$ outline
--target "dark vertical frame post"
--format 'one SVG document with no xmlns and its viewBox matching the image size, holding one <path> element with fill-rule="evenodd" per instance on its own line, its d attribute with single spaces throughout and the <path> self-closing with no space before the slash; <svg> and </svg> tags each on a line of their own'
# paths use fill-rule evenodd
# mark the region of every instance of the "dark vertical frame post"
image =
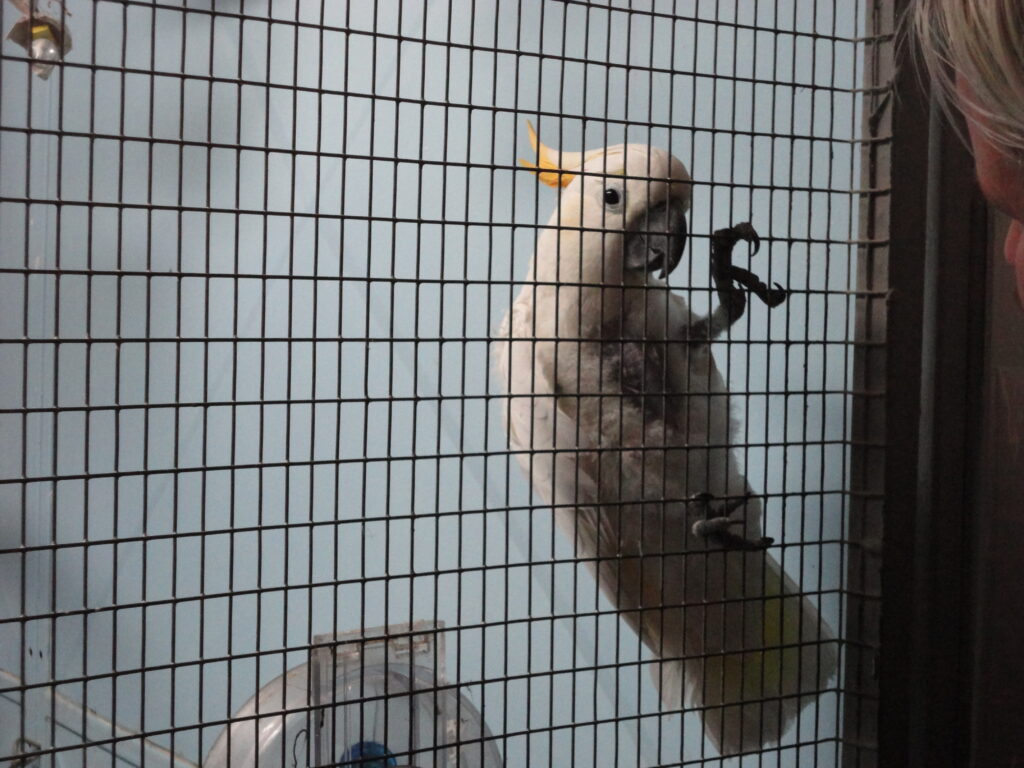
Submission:
<svg viewBox="0 0 1024 768">
<path fill-rule="evenodd" d="M 892 542 L 910 541 L 883 535 L 889 488 L 902 488 L 913 493 L 913 462 L 905 458 L 916 454 L 916 430 L 907 427 L 894 436 L 890 416 L 896 401 L 902 397 L 906 424 L 914 425 L 918 393 L 891 386 L 896 374 L 919 380 L 919 339 L 913 338 L 911 318 L 921 311 L 912 299 L 890 291 L 901 276 L 895 273 L 923 263 L 924 181 L 925 154 L 901 155 L 894 132 L 895 10 L 892 3 L 878 0 L 866 4 L 860 231 L 855 324 L 854 373 L 851 436 L 852 444 L 847 573 L 843 766 L 869 768 L 879 765 L 879 749 L 883 740 L 879 727 L 882 627 L 882 591 L 883 561 L 888 565 Z M 919 254 L 902 260 L 890 258 L 897 245 L 889 228 L 894 215 L 905 215 L 916 205 L 918 213 L 907 220 L 921 223 Z M 907 180 L 919 179 L 922 187 L 917 196 L 902 192 L 897 200 L 893 187 L 895 158 L 920 169 Z M 892 335 L 904 339 L 903 348 L 890 350 L 886 345 Z M 913 238 L 904 232 L 905 246 L 913 247 Z M 895 455 L 905 466 L 889 466 Z M 912 498 L 903 502 L 904 510 L 912 510 Z M 903 523 L 912 523 L 912 516 L 905 512 Z M 899 110 L 921 106 L 903 103 Z"/>
<path fill-rule="evenodd" d="M 862 222 L 858 301 L 850 535 L 846 723 L 845 766 L 966 766 L 970 739 L 970 681 L 972 464 L 979 420 L 984 322 L 987 235 L 985 205 L 974 183 L 972 158 L 925 89 L 912 61 L 900 56 L 895 32 L 909 0 L 878 0 L 868 8 L 865 86 Z"/>
<path fill-rule="evenodd" d="M 924 299 L 920 447 L 915 543 L 916 573 L 912 692 L 915 697 L 911 721 L 909 760 L 903 764 L 914 766 L 967 766 L 971 737 L 970 713 L 972 622 L 975 605 L 973 547 L 977 516 L 974 503 L 977 480 L 975 461 L 980 444 L 987 292 L 988 208 L 974 181 L 974 165 L 970 152 L 938 108 L 934 106 L 930 144 L 929 233 Z"/>
</svg>

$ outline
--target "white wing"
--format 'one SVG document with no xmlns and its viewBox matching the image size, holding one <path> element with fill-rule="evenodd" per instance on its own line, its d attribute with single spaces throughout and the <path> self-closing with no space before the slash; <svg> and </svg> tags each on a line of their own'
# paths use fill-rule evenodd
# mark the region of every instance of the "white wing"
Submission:
<svg viewBox="0 0 1024 768">
<path fill-rule="evenodd" d="M 556 519 L 596 574 L 602 590 L 662 662 L 651 668 L 665 707 L 672 708 L 689 707 L 703 707 L 706 735 L 725 756 L 775 742 L 835 670 L 835 648 L 818 642 L 831 638 L 811 602 L 794 594 L 797 588 L 765 552 L 716 551 L 690 530 L 701 509 L 687 501 L 698 492 L 722 498 L 752 493 L 728 447 L 731 430 L 725 386 L 707 347 L 684 342 L 691 315 L 681 296 L 653 291 L 654 301 L 641 290 L 625 297 L 617 340 L 553 340 L 536 331 L 535 290 L 527 285 L 505 318 L 495 350 L 496 370 L 508 397 L 505 414 L 510 444 L 540 497 L 556 506 Z M 748 538 L 760 538 L 761 503 L 754 497 L 733 513 Z"/>
</svg>

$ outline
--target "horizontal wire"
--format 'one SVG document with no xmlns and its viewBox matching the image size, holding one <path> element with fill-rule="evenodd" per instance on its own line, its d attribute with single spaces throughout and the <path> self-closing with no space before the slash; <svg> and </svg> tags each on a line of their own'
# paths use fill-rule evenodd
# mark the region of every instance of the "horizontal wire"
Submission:
<svg viewBox="0 0 1024 768">
<path fill-rule="evenodd" d="M 396 630 L 385 636 L 325 643 L 298 644 L 270 650 L 240 651 L 225 655 L 156 664 L 87 675 L 70 676 L 58 680 L 24 684 L 8 688 L 0 688 L 0 696 L 20 691 L 40 690 L 56 686 L 83 685 L 150 673 L 195 669 L 252 660 L 256 661 L 298 653 L 311 653 L 319 649 L 404 640 L 409 634 Z M 576 672 L 626 668 L 638 668 L 676 661 L 702 660 L 737 655 L 745 651 L 727 650 L 685 655 L 668 655 L 664 657 L 598 664 L 575 668 L 566 668 L 545 672 L 532 672 L 514 676 L 490 677 L 458 683 L 443 684 L 435 690 L 454 689 L 469 685 L 484 685 L 530 678 L 540 678 Z M 510 626 L 543 624 L 581 619 L 596 619 L 620 615 L 621 611 L 612 609 L 601 611 L 584 611 L 540 617 L 511 618 L 493 622 L 467 623 L 451 628 L 416 628 L 413 636 L 438 635 L 455 635 Z M 762 649 L 781 651 L 812 646 L 832 645 L 870 650 L 874 646 L 853 640 L 820 637 L 793 643 L 770 644 L 745 652 L 752 653 Z M 839 590 L 797 594 L 813 597 L 840 594 Z M 375 696 L 364 699 L 348 699 L 344 704 L 368 703 L 383 697 Z M 636 609 L 650 612 L 674 610 L 676 606 L 665 608 L 652 608 Z"/>
<path fill-rule="evenodd" d="M 372 344 L 410 344 L 416 342 L 442 345 L 463 344 L 480 344 L 499 341 L 507 341 L 509 337 L 495 336 L 374 336 L 326 334 L 315 336 L 258 336 L 246 337 L 224 336 L 95 336 L 82 338 L 70 336 L 56 338 L 28 337 L 4 340 L 3 345 L 26 347 L 105 344 L 118 345 L 169 342 L 204 344 L 219 344 L 253 342 L 281 344 L 310 344 L 318 342 L 336 342 Z M 886 348 L 885 341 L 842 339 L 750 339 L 716 338 L 711 342 L 713 346 L 768 347 L 786 347 L 809 348 L 817 347 Z M 582 345 L 642 343 L 652 345 L 677 345 L 684 342 L 704 346 L 707 339 L 674 339 L 658 340 L 634 338 L 596 339 L 592 337 L 564 337 L 530 336 L 511 340 L 517 344 L 554 343 L 568 347 Z M 707 394 L 699 391 L 687 396 Z M 568 398 L 578 397 L 573 393 L 567 393 Z"/>
<path fill-rule="evenodd" d="M 607 71 L 622 70 L 633 74 L 666 75 L 674 77 L 749 85 L 828 92 L 841 96 L 856 96 L 885 92 L 889 88 L 882 86 L 861 87 L 853 84 L 847 85 L 751 77 L 717 72 L 682 71 L 672 68 L 603 59 L 589 59 L 561 53 L 555 54 L 521 48 L 505 48 L 477 43 L 466 43 L 354 28 L 324 26 L 323 30 L 344 34 L 346 38 L 359 37 L 437 48 L 505 56 L 517 59 L 536 59 L 542 67 L 545 61 L 602 68 Z M 127 74 L 139 74 L 255 86 L 264 89 L 284 89 L 291 93 L 314 92 L 332 95 L 387 97 L 373 92 L 341 90 L 301 85 L 296 82 L 255 81 L 193 72 L 185 73 L 167 69 L 140 69 L 109 64 L 85 63 L 61 60 L 56 65 L 61 66 Z M 5 53 L 0 59 L 31 62 L 31 56 Z M 230 13 L 216 12 L 217 16 L 230 17 Z M 301 21 L 291 25 L 297 28 L 305 26 Z M 273 19 L 268 26 L 278 26 L 278 20 Z M 576 117 L 570 113 L 561 113 L 569 117 Z M 632 125 L 643 125 L 630 120 Z M 266 22 L 263 18 L 252 20 Z M 606 122 L 616 122 L 610 118 Z"/>
<path fill-rule="evenodd" d="M 26 757 L 52 756 L 89 747 L 104 747 L 137 740 L 141 737 L 151 738 L 216 727 L 229 727 L 236 718 L 210 718 L 194 725 L 152 729 L 131 734 L 92 740 L 81 744 L 57 746 L 25 753 Z M 666 716 L 663 711 L 651 713 L 593 718 L 583 723 L 552 724 L 548 726 L 507 731 L 497 736 L 492 736 L 490 740 L 504 742 L 528 735 L 594 728 L 598 726 L 660 718 Z M 324 709 L 325 705 L 309 705 L 305 707 L 283 707 L 273 709 L 269 716 L 283 718 L 289 715 L 305 713 Z M 835 742 L 835 737 L 814 741 L 800 741 L 778 747 L 779 751 Z M 812 696 L 828 693 L 844 694 L 846 688 L 838 685 L 818 690 L 812 689 L 803 695 Z M 669 710 L 676 712 L 699 712 L 736 706 L 727 704 L 691 707 L 681 710 Z M 480 744 L 481 738 L 463 740 L 455 739 L 434 747 L 448 746 L 454 747 Z M 759 701 L 763 703 L 798 698 L 801 694 L 784 694 L 780 696 L 751 700 L 754 704 Z M 436 694 L 450 690 L 459 686 L 453 685 L 437 684 L 422 692 Z M 533 679 L 537 673 L 525 673 L 517 676 L 509 676 L 506 682 Z M 685 761 L 687 765 L 706 764 L 706 759 Z M 860 699 L 876 700 L 861 691 L 855 691 Z M 757 755 L 757 751 L 743 753 Z M 766 754 L 775 750 L 762 750 Z"/>
<path fill-rule="evenodd" d="M 436 460 L 566 454 L 599 454 L 661 452 L 704 452 L 729 449 L 736 447 L 732 442 L 701 445 L 683 445 L 666 447 L 660 444 L 619 447 L 596 446 L 592 447 L 493 450 L 422 454 L 371 456 L 361 457 L 236 463 L 223 465 L 190 466 L 158 469 L 121 470 L 0 478 L 0 485 L 48 483 L 75 480 L 145 477 L 236 470 L 275 469 L 393 462 L 397 459 L 431 459 Z M 827 439 L 823 440 L 791 442 L 785 440 L 742 443 L 743 447 L 772 448 L 822 446 L 848 446 L 884 448 L 884 443 L 864 440 Z"/>
<path fill-rule="evenodd" d="M 176 72 L 172 70 L 155 70 L 124 66 L 84 63 L 62 60 L 54 66 L 69 69 L 117 74 L 167 78 L 173 80 L 201 82 L 213 85 L 230 85 L 255 88 L 262 92 L 284 91 L 290 94 L 301 93 L 388 102 L 396 104 L 406 104 L 492 113 L 518 113 L 562 119 L 579 120 L 594 120 L 585 113 L 555 112 L 540 110 L 427 99 L 377 93 L 372 91 L 357 91 L 324 87 L 305 86 L 286 82 L 279 83 L 209 74 Z M 844 87 L 757 79 L 752 77 L 703 75 L 695 72 L 686 76 L 711 80 L 726 80 L 737 84 L 818 91 L 840 95 L 860 95 L 857 90 Z M 676 123 L 644 122 L 609 117 L 601 121 L 611 125 L 672 129 L 687 127 Z M 10 61 L 32 65 L 32 56 L 2 54 L 0 61 Z M 850 139 L 844 141 L 853 144 L 872 143 L 878 139 Z M 639 69 L 632 65 L 622 65 L 622 69 Z M 666 69 L 665 74 L 673 73 Z"/>
<path fill-rule="evenodd" d="M 577 510 L 579 506 L 571 503 L 555 504 L 538 503 L 400 514 L 363 515 L 357 518 L 347 518 L 234 526 L 230 528 L 206 528 L 198 530 L 176 530 L 172 532 L 117 536 L 106 538 L 85 538 L 78 540 L 0 548 L 0 554 L 28 554 L 42 552 L 87 552 L 92 548 L 179 541 L 237 536 L 259 533 L 306 531 L 334 527 L 336 534 L 344 528 L 370 523 L 395 523 L 441 521 L 453 518 L 553 511 L 560 509 Z M 793 499 L 804 501 L 815 499 L 823 501 L 828 497 L 853 497 L 847 489 L 823 489 L 815 491 L 771 492 L 757 496 L 761 500 L 778 499 L 784 502 Z M 830 540 L 784 541 L 773 542 L 772 549 L 797 549 L 817 546 L 824 543 L 856 546 L 860 542 L 856 539 L 839 538 Z M 601 504 L 610 508 L 635 506 L 638 502 L 620 501 Z M 531 565 L 531 561 L 508 560 L 508 568 L 519 568 Z M 687 503 L 690 499 L 663 500 L 658 503 Z M 415 577 L 423 575 L 416 571 Z"/>
<path fill-rule="evenodd" d="M 356 576 L 345 579 L 336 579 L 233 589 L 225 591 L 159 598 L 79 608 L 73 608 L 10 617 L 0 617 L 0 626 L 45 621 L 56 621 L 120 613 L 131 610 L 142 610 L 193 603 L 202 604 L 212 601 L 290 593 L 302 590 L 313 591 L 348 586 L 360 586 L 368 584 L 386 584 L 477 573 L 506 572 L 511 568 L 507 563 L 497 563 L 434 569 L 404 574 L 385 573 L 379 576 Z M 521 569 L 544 568 L 585 563 L 597 564 L 614 562 L 653 561 L 666 558 L 681 558 L 688 555 L 735 555 L 737 550 L 720 548 L 673 552 L 656 555 L 645 554 L 536 559 L 514 566 Z M 678 607 L 721 606 L 764 602 L 765 596 L 755 596 L 673 603 L 667 606 L 653 606 L 643 610 L 670 609 Z M 798 593 L 809 596 L 833 594 L 837 595 L 871 597 L 871 594 L 847 587 L 836 587 L 832 589 L 808 590 Z M 808 545 L 839 545 L 847 543 L 844 539 L 815 540 Z M 774 550 L 777 545 L 773 544 L 766 551 Z M 632 612 L 637 609 L 630 608 L 624 612 Z"/>
<path fill-rule="evenodd" d="M 317 22 L 303 22 L 294 18 L 254 14 L 241 11 L 174 5 L 156 0 L 149 2 L 142 0 L 102 0 L 102 2 L 140 8 L 165 10 L 182 14 L 194 14 L 211 17 L 264 23 L 285 28 L 303 28 L 318 32 L 337 32 L 349 34 L 360 34 L 378 38 L 393 39 L 397 36 L 376 29 L 370 30 L 358 27 L 334 25 Z M 862 44 L 869 42 L 883 42 L 892 39 L 892 35 L 848 38 L 843 36 L 831 36 L 816 32 L 756 25 L 748 25 L 732 21 L 706 18 L 695 15 L 674 14 L 630 8 L 614 7 L 589 0 L 555 0 L 564 4 L 578 5 L 588 9 L 610 11 L 616 13 L 663 18 L 675 21 L 687 21 L 714 26 L 768 33 L 774 35 L 791 35 L 795 37 L 806 37 L 836 43 Z M 424 38 L 421 40 L 449 48 L 478 50 L 477 45 L 441 38 Z M 563 54 L 551 54 L 552 58 L 561 59 Z M 595 64 L 608 62 L 594 59 Z M 513 53 L 519 53 L 518 49 L 509 49 Z M 421 39 L 410 38 L 416 42 Z"/>
<path fill-rule="evenodd" d="M 525 286 L 571 288 L 600 288 L 615 290 L 625 287 L 637 288 L 633 285 L 577 281 L 548 281 L 544 280 L 437 277 L 409 277 L 368 275 L 236 272 L 214 271 L 204 272 L 156 268 L 149 270 L 125 268 L 118 269 L 28 266 L 30 267 L 0 267 L 0 274 L 35 275 L 62 277 L 69 276 L 104 277 L 118 278 L 123 277 L 212 280 L 232 279 L 267 282 L 284 281 L 304 281 L 398 285 L 464 286 L 513 288 Z M 889 299 L 891 291 L 883 290 L 797 287 L 786 288 L 787 296 L 827 296 L 873 299 Z M 643 290 L 653 293 L 682 293 L 686 295 L 718 295 L 718 289 L 712 286 L 651 285 L 642 285 Z M 0 338 L 0 344 L 7 343 L 7 338 Z M 463 337 L 451 337 L 461 341 Z M 238 337 L 241 342 L 246 337 Z"/>
</svg>

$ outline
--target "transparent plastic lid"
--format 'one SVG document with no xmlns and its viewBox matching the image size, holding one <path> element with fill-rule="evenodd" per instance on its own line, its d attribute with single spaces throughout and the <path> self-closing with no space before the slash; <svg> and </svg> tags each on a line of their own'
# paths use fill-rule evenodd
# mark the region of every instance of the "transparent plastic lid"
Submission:
<svg viewBox="0 0 1024 768">
<path fill-rule="evenodd" d="M 501 757 L 494 740 L 476 707 L 443 678 L 443 641 L 432 623 L 421 622 L 342 635 L 316 636 L 310 660 L 267 684 L 235 714 L 233 721 L 220 735 L 203 763 L 210 768 L 256 766 L 263 768 L 306 768 L 324 766 L 350 768 L 501 768 Z"/>
</svg>

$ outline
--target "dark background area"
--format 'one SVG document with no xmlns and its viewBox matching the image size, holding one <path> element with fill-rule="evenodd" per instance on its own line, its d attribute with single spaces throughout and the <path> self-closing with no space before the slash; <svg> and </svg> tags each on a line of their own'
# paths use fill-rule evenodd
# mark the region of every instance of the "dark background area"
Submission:
<svg viewBox="0 0 1024 768">
<path fill-rule="evenodd" d="M 989 277 L 990 311 L 987 324 L 987 345 L 984 372 L 985 413 L 978 476 L 979 494 L 975 511 L 977 527 L 977 585 L 972 763 L 976 766 L 1024 766 L 1024 500 L 1024 312 L 1018 304 L 1013 271 L 1003 257 L 1002 246 L 1007 226 L 1006 217 L 998 216 L 993 220 Z"/>
</svg>

